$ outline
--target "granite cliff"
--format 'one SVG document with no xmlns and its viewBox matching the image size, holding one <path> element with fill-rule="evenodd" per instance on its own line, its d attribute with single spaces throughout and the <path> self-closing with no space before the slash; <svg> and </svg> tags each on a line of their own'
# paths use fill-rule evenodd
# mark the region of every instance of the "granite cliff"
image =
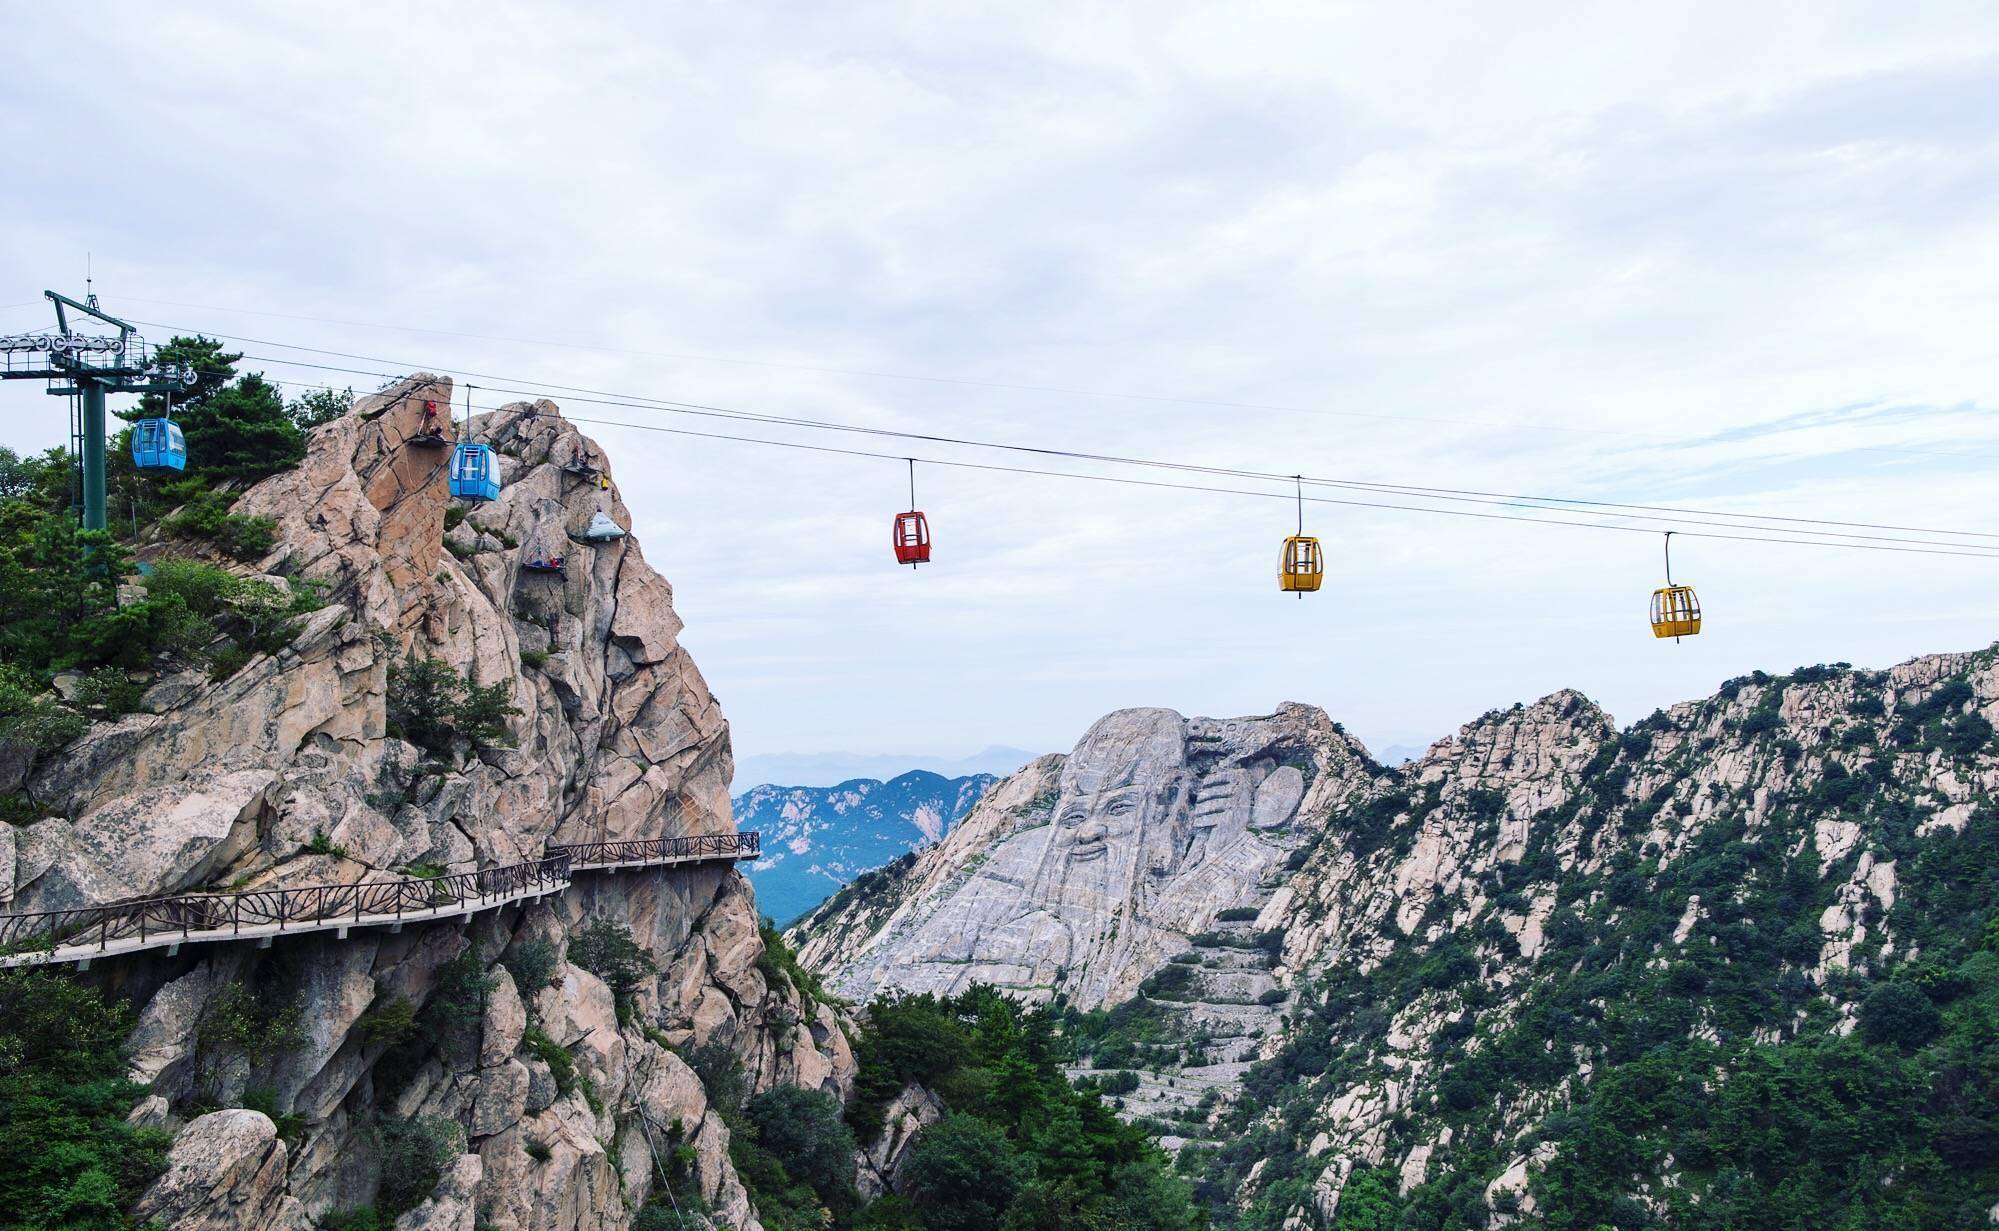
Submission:
<svg viewBox="0 0 1999 1231">
<path fill-rule="evenodd" d="M 313 431 L 304 463 L 242 492 L 235 511 L 276 522 L 272 550 L 247 568 L 282 593 L 313 588 L 324 598 L 285 645 L 225 675 L 186 669 L 158 679 L 136 713 L 102 724 L 35 768 L 24 789 L 50 816 L 19 828 L 0 826 L 0 910 L 50 911 L 202 890 L 241 892 L 443 875 L 540 859 L 547 845 L 730 833 L 728 725 L 679 639 L 670 586 L 644 561 L 636 538 L 577 541 L 595 515 L 630 527 L 603 454 L 545 401 L 479 415 L 470 432 L 496 449 L 506 487 L 493 503 L 455 506 L 445 491 L 446 451 L 413 444 L 427 406 L 450 407 L 451 381 L 416 374 Z M 729 1158 L 728 1133 L 683 1055 L 726 1048 L 756 1090 L 784 1083 L 841 1094 L 853 1072 L 841 1022 L 765 957 L 752 892 L 728 862 L 577 875 L 564 891 L 438 922 L 141 952 L 97 961 L 84 977 L 139 1005 L 130 1076 L 149 1090 L 134 1117 L 175 1133 L 168 1166 L 135 1211 L 164 1228 L 310 1228 L 382 1195 L 384 1158 L 411 1126 L 456 1140 L 454 1158 L 397 1227 L 619 1231 L 670 1177 L 721 1226 L 759 1225 Z M 505 739 L 417 741 L 393 726 L 398 685 L 421 666 L 509 692 Z M 592 931 L 633 941 L 617 962 L 585 961 L 578 941 Z M 155 541 L 142 555 L 184 554 L 200 545 Z M 557 571 L 528 571 L 527 561 L 561 559 Z"/>
<path fill-rule="evenodd" d="M 1111 714 L 1068 757 L 1045 757 L 996 787 L 946 843 L 834 898 L 794 930 L 806 959 L 847 992 L 950 991 L 984 981 L 1054 1002 L 1064 1013 L 1077 1078 L 1099 1084 L 1179 1155 L 1217 1220 L 1240 1227 L 1589 1227 L 1839 1225 L 1971 1226 L 1999 1217 L 1989 1143 L 1999 1139 L 1999 1081 L 1989 1041 L 1999 1010 L 1998 652 L 1926 656 L 1880 672 L 1839 665 L 1731 680 L 1714 696 L 1663 710 L 1625 729 L 1574 691 L 1488 713 L 1404 766 L 1383 768 L 1316 711 L 1288 705 L 1272 717 L 1215 722 L 1148 710 Z"/>
</svg>

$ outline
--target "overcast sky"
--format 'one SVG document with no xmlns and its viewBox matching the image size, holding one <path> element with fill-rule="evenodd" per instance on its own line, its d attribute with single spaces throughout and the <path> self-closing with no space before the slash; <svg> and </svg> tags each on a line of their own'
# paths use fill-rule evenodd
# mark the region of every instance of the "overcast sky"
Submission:
<svg viewBox="0 0 1999 1231">
<path fill-rule="evenodd" d="M 875 426 L 1287 473 L 1991 531 L 1999 344 L 1999 9 L 1980 4 L 990 6 L 631 4 L 580 15 L 485 1 L 452 6 L 40 5 L 11 10 L 0 78 L 0 332 L 44 325 L 43 288 L 80 292 L 87 250 L 106 306 L 157 326 L 240 335 L 271 377 L 375 387 L 379 380 L 271 361 L 476 373 Z M 1999 562 L 1676 539 L 1675 572 L 1698 585 L 1711 619 L 1699 639 L 1655 643 L 1643 610 L 1661 569 L 1658 538 L 1317 504 L 1305 518 L 1329 550 L 1326 589 L 1302 601 L 1276 592 L 1276 554 L 1297 513 L 1286 502 L 918 466 L 937 562 L 917 572 L 891 564 L 888 521 L 907 501 L 904 465 L 599 426 L 649 560 L 673 581 L 689 644 L 733 723 L 739 752 L 962 753 L 992 743 L 1058 750 L 1105 710 L 1147 704 L 1218 716 L 1314 702 L 1376 746 L 1428 742 L 1489 708 L 1576 686 L 1627 722 L 1748 670 L 1982 647 L 1999 635 Z M 0 444 L 39 448 L 63 440 L 62 403 L 18 381 L 0 388 Z M 762 434 L 941 459 L 1002 457 L 772 428 Z M 568 402 L 572 416 L 715 431 L 712 420 Z M 276 342 L 381 358 L 362 363 L 279 349 Z"/>
</svg>

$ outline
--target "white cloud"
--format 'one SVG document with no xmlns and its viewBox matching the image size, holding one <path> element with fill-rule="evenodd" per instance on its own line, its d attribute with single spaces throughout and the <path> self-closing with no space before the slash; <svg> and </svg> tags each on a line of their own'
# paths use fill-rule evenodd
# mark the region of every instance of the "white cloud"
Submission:
<svg viewBox="0 0 1999 1231">
<path fill-rule="evenodd" d="M 0 185 L 0 305 L 74 284 L 89 249 L 108 303 L 138 317 L 471 371 L 925 431 L 1392 481 L 1979 528 L 1988 504 L 1994 315 L 1996 16 L 1984 6 L 1005 6 L 630 6 L 578 15 L 529 5 L 317 9 L 73 7 L 12 15 L 0 109 L 11 169 Z M 1491 706 L 1574 684 L 1629 718 L 1739 672 L 1831 658 L 1868 662 L 1989 641 L 1999 567 L 1964 561 L 1685 541 L 1677 553 L 1710 605 L 1711 632 L 1679 647 L 1653 645 L 1639 615 L 1656 571 L 1656 539 L 1314 505 L 1307 515 L 1332 549 L 1328 590 L 1305 603 L 1278 597 L 1270 574 L 1292 510 L 1258 501 L 924 467 L 918 484 L 937 531 L 937 564 L 914 575 L 888 564 L 887 518 L 904 500 L 900 466 L 601 427 L 649 557 L 673 579 L 693 646 L 749 751 L 1063 746 L 1100 711 L 1141 702 L 1228 713 L 1309 699 L 1377 741 L 1414 742 Z M 0 391 L 0 442 L 58 441 L 60 405 L 16 384 Z M 621 348 L 565 349 L 164 306 L 159 300 Z M 710 430 L 713 424 L 570 402 L 577 416 Z"/>
</svg>

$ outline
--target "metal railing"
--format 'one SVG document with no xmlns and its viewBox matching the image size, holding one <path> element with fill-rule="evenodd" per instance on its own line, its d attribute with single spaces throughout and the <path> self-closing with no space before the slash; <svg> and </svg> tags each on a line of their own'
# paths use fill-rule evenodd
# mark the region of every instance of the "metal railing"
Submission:
<svg viewBox="0 0 1999 1231">
<path fill-rule="evenodd" d="M 685 863 L 758 858 L 760 854 L 760 832 L 750 831 L 550 846 L 549 851 L 564 854 L 578 869 L 616 865 Z"/>
<path fill-rule="evenodd" d="M 573 871 L 607 867 L 664 865 L 757 858 L 761 836 L 755 831 L 551 846 L 542 860 L 421 878 L 220 893 L 186 894 L 52 911 L 0 915 L 0 965 L 158 947 L 193 941 L 224 940 L 248 934 L 255 937 L 365 925 L 392 924 L 407 917 L 429 918 L 468 913 L 524 897 L 568 889 Z"/>
<path fill-rule="evenodd" d="M 55 911 L 0 915 L 0 959 L 86 946 L 101 952 L 120 942 L 119 948 L 144 948 L 192 940 L 224 939 L 248 932 L 257 935 L 396 921 L 407 916 L 461 913 L 520 897 L 568 888 L 570 881 L 570 857 L 557 849 L 541 860 L 424 878 L 219 893 L 187 894 Z"/>
</svg>

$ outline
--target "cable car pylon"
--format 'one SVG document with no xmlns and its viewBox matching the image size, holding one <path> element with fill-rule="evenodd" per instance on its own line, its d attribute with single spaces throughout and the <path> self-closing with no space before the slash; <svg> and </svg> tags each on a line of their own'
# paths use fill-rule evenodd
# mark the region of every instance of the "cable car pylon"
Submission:
<svg viewBox="0 0 1999 1231">
<path fill-rule="evenodd" d="M 910 499 L 910 509 L 895 516 L 892 526 L 892 543 L 898 565 L 907 564 L 913 568 L 930 561 L 931 545 L 930 533 L 925 515 L 916 508 L 914 480 L 914 458 L 908 458 Z"/>
<path fill-rule="evenodd" d="M 1696 635 L 1701 631 L 1702 617 L 1700 603 L 1691 585 L 1675 585 L 1672 580 L 1670 561 L 1670 540 L 1674 532 L 1668 530 L 1664 535 L 1664 553 L 1666 585 L 1653 592 L 1650 608 L 1650 622 L 1655 638 L 1672 637 L 1677 643 L 1682 636 Z"/>
<path fill-rule="evenodd" d="M 1279 580 L 1281 592 L 1296 592 L 1301 601 L 1305 593 L 1319 590 L 1323 576 L 1323 555 L 1318 539 L 1304 535 L 1302 524 L 1303 504 L 1301 475 L 1293 475 L 1297 491 L 1297 533 L 1285 539 L 1280 564 Z"/>
</svg>

